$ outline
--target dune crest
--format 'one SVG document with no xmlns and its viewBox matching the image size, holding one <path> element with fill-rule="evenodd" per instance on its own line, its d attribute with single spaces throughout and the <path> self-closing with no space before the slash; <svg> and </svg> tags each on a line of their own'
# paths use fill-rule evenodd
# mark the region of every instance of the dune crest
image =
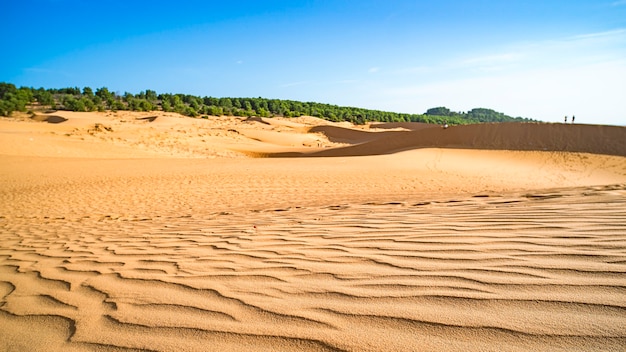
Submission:
<svg viewBox="0 0 626 352">
<path fill-rule="evenodd" d="M 328 150 L 304 153 L 282 153 L 273 156 L 314 156 L 319 157 L 334 156 L 359 156 L 389 154 L 417 148 L 444 148 L 496 150 L 545 151 L 574 152 L 626 156 L 626 127 L 594 125 L 573 125 L 534 123 L 500 123 L 498 124 L 486 124 L 451 126 L 445 129 L 438 126 L 421 126 L 412 130 L 383 132 L 375 133 L 330 126 L 313 127 L 310 131 L 324 133 L 330 140 L 353 144 L 345 147 Z"/>
</svg>

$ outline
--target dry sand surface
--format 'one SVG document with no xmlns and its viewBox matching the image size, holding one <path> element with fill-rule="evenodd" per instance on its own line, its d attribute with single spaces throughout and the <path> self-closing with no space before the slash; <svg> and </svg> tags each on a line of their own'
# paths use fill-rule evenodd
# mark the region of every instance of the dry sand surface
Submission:
<svg viewBox="0 0 626 352">
<path fill-rule="evenodd" d="M 219 117 L 193 119 L 167 113 L 58 113 L 0 119 L 0 351 L 575 351 L 626 351 L 626 127 L 550 124 L 512 124 L 441 127 L 421 124 L 382 124 L 363 126 L 331 123 L 314 118 L 282 119 Z"/>
</svg>

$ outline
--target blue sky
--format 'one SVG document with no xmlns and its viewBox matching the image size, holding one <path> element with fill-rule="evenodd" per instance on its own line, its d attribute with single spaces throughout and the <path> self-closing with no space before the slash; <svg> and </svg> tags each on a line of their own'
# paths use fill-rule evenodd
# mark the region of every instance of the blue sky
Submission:
<svg viewBox="0 0 626 352">
<path fill-rule="evenodd" d="M 534 118 L 546 121 L 562 121 L 564 116 L 574 114 L 579 122 L 626 125 L 626 0 L 502 0 L 376 1 L 372 0 L 300 1 L 173 1 L 0 0 L 2 4 L 0 80 L 26 86 L 53 88 L 76 86 L 105 87 L 121 93 L 153 89 L 160 93 L 183 93 L 203 96 L 258 97 L 311 101 L 400 112 L 421 113 L 432 107 L 445 106 L 455 111 L 465 111 L 478 107 L 491 108 L 509 115 Z"/>
</svg>

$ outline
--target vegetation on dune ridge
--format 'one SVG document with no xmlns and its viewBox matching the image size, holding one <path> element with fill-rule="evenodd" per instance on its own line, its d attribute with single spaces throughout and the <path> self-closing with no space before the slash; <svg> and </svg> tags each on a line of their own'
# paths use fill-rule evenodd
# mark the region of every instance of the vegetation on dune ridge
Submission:
<svg viewBox="0 0 626 352">
<path fill-rule="evenodd" d="M 278 116 L 289 117 L 312 116 L 335 122 L 348 121 L 357 124 L 363 124 L 367 122 L 411 122 L 461 124 L 489 122 L 534 121 L 530 119 L 518 117 L 514 118 L 490 109 L 477 108 L 467 112 L 454 112 L 444 107 L 433 108 L 422 114 L 411 114 L 381 111 L 352 107 L 345 107 L 321 103 L 274 99 L 258 98 L 201 97 L 184 94 L 158 94 L 152 90 L 143 91 L 138 94 L 125 93 L 121 95 L 110 91 L 104 86 L 93 91 L 90 87 L 51 89 L 24 87 L 17 88 L 14 84 L 0 82 L 0 116 L 9 116 L 13 111 L 44 110 L 50 109 L 76 111 L 116 111 L 120 110 L 141 111 L 159 111 L 174 112 L 193 117 L 222 116 L 222 115 L 271 117 Z"/>
</svg>

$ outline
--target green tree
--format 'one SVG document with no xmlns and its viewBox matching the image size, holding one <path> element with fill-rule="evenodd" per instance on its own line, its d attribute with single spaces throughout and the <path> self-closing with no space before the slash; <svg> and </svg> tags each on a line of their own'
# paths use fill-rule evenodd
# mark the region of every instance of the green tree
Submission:
<svg viewBox="0 0 626 352">
<path fill-rule="evenodd" d="M 42 105 L 47 106 L 54 106 L 55 102 L 53 94 L 43 88 L 39 88 L 38 90 L 34 91 L 33 95 L 36 100 Z"/>
<path fill-rule="evenodd" d="M 11 115 L 14 111 L 19 110 L 15 104 L 14 100 L 17 94 L 17 89 L 14 84 L 8 83 L 0 82 L 0 115 L 7 116 Z"/>
<path fill-rule="evenodd" d="M 440 123 L 445 121 L 451 124 L 514 121 L 533 121 L 522 117 L 514 118 L 490 109 L 478 108 L 465 112 L 455 112 L 445 107 L 429 108 L 424 115 L 416 114 L 408 114 L 341 106 L 311 102 L 259 98 L 228 98 L 200 97 L 184 94 L 158 94 L 153 90 L 148 89 L 135 95 L 127 92 L 123 96 L 110 92 L 106 86 L 95 90 L 95 94 L 89 87 L 77 88 L 46 89 L 42 88 L 36 89 L 24 87 L 18 89 L 13 84 L 0 82 L 0 115 L 8 115 L 15 111 L 26 111 L 27 107 L 35 101 L 42 105 L 77 111 L 89 111 L 110 109 L 114 111 L 128 109 L 140 111 L 148 111 L 160 108 L 165 111 L 173 111 L 190 116 L 203 115 L 276 116 L 296 117 L 304 115 L 311 115 L 333 121 L 349 121 L 360 124 L 371 121 L 392 122 L 404 122 L 402 121 Z"/>
<path fill-rule="evenodd" d="M 172 111 L 171 102 L 170 104 L 169 100 L 163 100 L 161 104 L 162 108 L 163 111 L 168 112 Z"/>
<path fill-rule="evenodd" d="M 212 97 L 204 97 L 203 99 L 203 103 L 208 106 L 219 106 L 219 99 Z"/>
<path fill-rule="evenodd" d="M 98 88 L 95 93 L 96 96 L 100 97 L 103 101 L 107 101 L 115 96 L 114 95 L 114 94 L 110 92 L 109 92 L 108 88 L 104 87 L 100 88 Z"/>
<path fill-rule="evenodd" d="M 24 87 L 17 89 L 14 84 L 6 83 L 0 83 L 0 115 L 7 116 L 11 115 L 15 111 L 26 111 L 26 106 L 34 101 L 34 97 L 32 89 Z"/>
<path fill-rule="evenodd" d="M 87 111 L 87 107 L 85 105 L 85 100 L 83 100 L 83 98 L 78 99 L 76 98 L 72 95 L 65 95 L 63 101 L 63 105 L 67 110 L 74 111 L 82 112 Z"/>
<path fill-rule="evenodd" d="M 436 108 L 431 108 L 427 110 L 426 115 L 443 116 L 452 116 L 451 110 L 445 107 L 434 107 Z"/>
<path fill-rule="evenodd" d="M 158 100 L 158 97 L 156 91 L 152 90 L 146 90 L 145 93 L 146 99 L 149 101 L 153 102 Z"/>
<path fill-rule="evenodd" d="M 183 109 L 182 114 L 188 116 L 192 117 L 196 117 L 199 115 L 195 109 L 190 106 L 185 106 Z"/>
</svg>

